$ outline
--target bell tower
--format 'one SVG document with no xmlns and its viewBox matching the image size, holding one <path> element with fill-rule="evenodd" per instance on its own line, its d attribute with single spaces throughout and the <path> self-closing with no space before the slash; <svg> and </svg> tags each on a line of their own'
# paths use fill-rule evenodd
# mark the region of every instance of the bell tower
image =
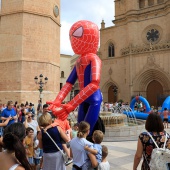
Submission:
<svg viewBox="0 0 170 170">
<path fill-rule="evenodd" d="M 120 25 L 124 25 L 125 23 L 130 22 L 134 20 L 133 18 L 138 14 L 139 6 L 139 0 L 115 0 L 115 20 L 113 22 L 116 26 Z"/>
<path fill-rule="evenodd" d="M 60 78 L 59 80 L 60 74 L 59 66 L 60 58 L 60 0 L 42 0 L 44 1 L 36 0 L 2 0 L 0 18 L 0 72 L 1 76 L 0 87 L 0 99 L 4 102 L 11 100 L 16 100 L 20 103 L 21 102 L 29 101 L 37 103 L 39 96 L 38 85 L 37 87 L 34 81 L 34 77 L 42 74 L 48 77 L 48 82 L 46 86 L 44 86 L 43 99 L 43 103 L 47 100 L 53 100 L 59 90 Z"/>
</svg>

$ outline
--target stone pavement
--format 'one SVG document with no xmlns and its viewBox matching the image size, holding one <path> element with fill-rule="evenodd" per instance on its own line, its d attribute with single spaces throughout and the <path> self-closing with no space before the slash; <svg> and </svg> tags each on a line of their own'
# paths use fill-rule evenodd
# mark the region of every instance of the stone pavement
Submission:
<svg viewBox="0 0 170 170">
<path fill-rule="evenodd" d="M 107 146 L 109 151 L 108 160 L 111 166 L 111 169 L 109 170 L 132 170 L 133 168 L 133 161 L 137 146 L 137 141 L 124 141 L 120 142 L 103 142 L 102 144 Z M 71 170 L 72 165 L 69 165 L 67 168 L 67 170 Z M 142 168 L 141 167 L 141 162 L 140 165 L 139 164 L 138 169 Z M 141 161 L 142 163 L 142 160 Z"/>
<path fill-rule="evenodd" d="M 134 156 L 136 152 L 137 144 L 137 140 L 129 141 L 128 142 L 126 138 L 126 141 L 114 142 L 103 142 L 102 144 L 107 146 L 109 151 L 108 160 L 111 166 L 111 169 L 109 170 L 132 170 L 133 168 L 133 164 Z M 170 135 L 170 125 L 169 123 L 169 128 L 164 130 L 167 131 Z M 141 168 L 141 166 L 142 160 L 141 160 L 139 165 L 137 169 L 140 170 Z M 67 167 L 67 170 L 71 170 L 72 164 Z"/>
</svg>

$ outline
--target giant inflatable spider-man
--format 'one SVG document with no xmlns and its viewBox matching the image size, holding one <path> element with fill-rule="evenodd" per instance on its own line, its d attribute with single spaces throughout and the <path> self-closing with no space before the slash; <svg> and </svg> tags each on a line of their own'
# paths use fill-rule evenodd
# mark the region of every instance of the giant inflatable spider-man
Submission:
<svg viewBox="0 0 170 170">
<path fill-rule="evenodd" d="M 97 55 L 96 56 L 99 40 L 99 31 L 97 25 L 89 21 L 82 20 L 75 23 L 71 28 L 69 33 L 71 45 L 74 53 L 79 55 L 79 56 L 73 69 L 65 84 L 53 102 L 46 102 L 50 104 L 49 110 L 50 108 L 55 116 L 63 120 L 65 120 L 70 112 L 73 111 L 79 104 L 78 117 L 78 122 L 83 121 L 87 121 L 90 125 L 90 130 L 91 134 L 99 115 L 100 107 L 102 100 L 101 92 L 99 88 L 100 78 L 101 65 L 101 61 Z M 66 104 L 61 105 L 62 102 L 67 95 L 71 90 L 73 86 L 77 79 L 78 79 L 80 91 L 71 101 Z"/>
</svg>

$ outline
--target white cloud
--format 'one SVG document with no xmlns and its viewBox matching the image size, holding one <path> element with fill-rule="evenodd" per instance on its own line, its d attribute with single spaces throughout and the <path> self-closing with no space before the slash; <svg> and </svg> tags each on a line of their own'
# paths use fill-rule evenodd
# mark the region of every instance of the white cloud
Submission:
<svg viewBox="0 0 170 170">
<path fill-rule="evenodd" d="M 79 20 L 89 20 L 97 24 L 100 30 L 102 18 L 103 19 L 104 19 L 106 28 L 107 27 L 109 26 L 113 26 L 112 20 L 114 19 L 114 4 L 113 0 L 107 0 L 107 2 L 103 0 L 73 0 L 68 2 L 68 0 L 62 0 L 61 3 L 61 36 L 60 53 L 64 54 L 68 54 L 73 55 L 74 53 L 71 47 L 69 40 L 69 30 L 72 25 Z"/>
<path fill-rule="evenodd" d="M 74 53 L 71 47 L 71 45 L 69 41 L 69 31 L 72 24 L 67 22 L 68 21 L 61 21 L 60 37 L 60 49 L 61 49 L 60 53 L 63 54 L 68 54 L 73 55 Z"/>
</svg>

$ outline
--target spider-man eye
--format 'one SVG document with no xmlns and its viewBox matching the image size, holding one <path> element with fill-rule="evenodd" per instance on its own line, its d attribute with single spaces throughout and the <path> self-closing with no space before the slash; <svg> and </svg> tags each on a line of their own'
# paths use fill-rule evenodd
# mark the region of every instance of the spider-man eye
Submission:
<svg viewBox="0 0 170 170">
<path fill-rule="evenodd" d="M 83 27 L 82 26 L 78 28 L 73 32 L 72 36 L 73 35 L 75 37 L 81 37 L 83 34 Z"/>
</svg>

